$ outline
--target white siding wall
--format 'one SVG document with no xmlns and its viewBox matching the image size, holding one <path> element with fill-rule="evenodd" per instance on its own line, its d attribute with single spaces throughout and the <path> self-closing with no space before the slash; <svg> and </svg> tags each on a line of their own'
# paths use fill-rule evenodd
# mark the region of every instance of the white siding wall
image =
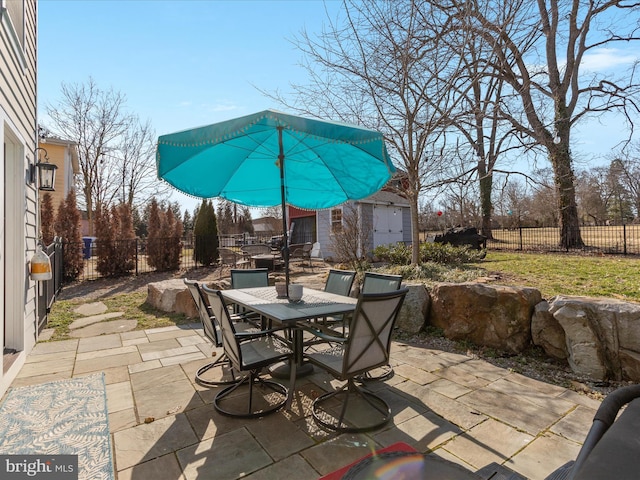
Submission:
<svg viewBox="0 0 640 480">
<path fill-rule="evenodd" d="M 335 253 L 332 248 L 331 221 L 331 209 L 316 211 L 317 225 L 317 237 L 321 247 L 322 253 L 324 258 L 330 260 L 335 260 Z M 397 210 L 401 217 L 402 232 L 394 241 L 402 241 L 406 243 L 411 243 L 411 224 L 410 209 L 407 207 L 396 207 Z M 362 217 L 361 224 L 371 228 L 374 224 L 374 203 L 359 202 L 359 213 Z M 369 232 L 367 245 L 365 245 L 366 253 L 370 253 L 373 249 L 382 242 L 376 240 L 376 236 L 375 232 Z M 381 206 L 386 207 L 386 205 Z"/>
<path fill-rule="evenodd" d="M 4 288 L 3 307 L 0 311 L 3 327 L 0 331 L 3 345 L 21 351 L 20 356 L 6 373 L 0 368 L 0 396 L 4 393 L 17 373 L 36 340 L 36 285 L 28 276 L 28 262 L 35 250 L 38 229 L 37 202 L 37 190 L 29 181 L 29 166 L 34 160 L 33 153 L 37 145 L 37 120 L 36 77 L 37 40 L 36 35 L 37 2 L 33 0 L 18 1 L 11 6 L 15 16 L 19 16 L 20 9 L 15 10 L 16 3 L 23 4 L 24 28 L 14 28 L 5 8 L 0 9 L 0 119 L 0 136 L 3 141 L 3 147 L 0 151 L 0 166 L 3 176 L 2 195 L 6 200 L 4 207 L 5 224 L 1 225 L 0 250 Z M 0 6 L 5 7 L 5 2 L 0 0 Z"/>
</svg>

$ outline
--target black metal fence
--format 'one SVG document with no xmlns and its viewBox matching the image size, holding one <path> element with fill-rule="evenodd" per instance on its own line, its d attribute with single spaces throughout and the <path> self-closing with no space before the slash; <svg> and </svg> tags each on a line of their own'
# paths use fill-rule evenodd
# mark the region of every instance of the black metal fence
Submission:
<svg viewBox="0 0 640 480">
<path fill-rule="evenodd" d="M 49 280 L 37 282 L 38 286 L 37 313 L 38 311 L 38 332 L 46 325 L 48 313 L 62 287 L 63 279 L 63 240 L 56 236 L 53 243 L 43 249 L 44 253 L 48 256 L 51 263 L 52 271 L 52 278 Z"/>
<path fill-rule="evenodd" d="M 112 251 L 125 252 L 130 266 L 126 273 L 136 275 L 157 271 L 149 262 L 147 241 L 143 239 L 133 239 L 129 240 L 119 240 L 114 242 Z M 79 280 L 90 280 L 102 277 L 98 267 L 98 263 L 100 252 L 99 239 L 85 237 L 80 248 L 83 254 L 84 268 Z M 239 251 L 242 246 L 248 244 L 265 244 L 277 249 L 280 236 L 265 235 L 259 236 L 228 235 L 218 237 L 219 248 L 231 248 Z M 181 239 L 179 270 L 186 270 L 195 269 L 203 266 L 194 259 L 195 240 L 193 234 Z M 155 239 L 156 245 L 165 243 L 168 247 L 176 240 L 169 238 L 165 239 Z"/>
<path fill-rule="evenodd" d="M 557 252 L 569 252 L 567 251 L 603 254 L 640 255 L 640 224 L 634 224 L 630 225 L 608 226 L 586 226 L 580 227 L 580 235 L 584 245 L 576 248 L 567 249 L 560 246 L 560 229 L 556 227 L 521 227 L 510 229 L 496 229 L 492 230 L 493 239 L 487 240 L 487 250 L 507 250 Z"/>
<path fill-rule="evenodd" d="M 576 252 L 605 254 L 640 255 L 640 224 L 615 226 L 584 226 L 579 229 L 584 246 L 570 250 Z M 487 241 L 487 250 L 504 250 L 548 252 L 568 252 L 560 244 L 560 229 L 556 227 L 520 227 L 511 229 L 496 229 L 492 230 L 493 238 Z M 147 245 L 144 239 L 116 241 L 116 248 L 135 252 L 130 274 L 136 275 L 156 271 L 149 263 L 147 255 Z M 281 235 L 248 236 L 244 235 L 228 235 L 218 237 L 219 246 L 240 250 L 241 246 L 248 244 L 266 244 L 275 249 L 280 248 Z M 101 276 L 97 268 L 98 240 L 92 239 L 85 239 L 82 246 L 84 261 L 84 270 L 79 280 L 95 279 Z M 181 240 L 180 269 L 186 270 L 202 267 L 194 259 L 194 237 L 190 236 Z"/>
</svg>

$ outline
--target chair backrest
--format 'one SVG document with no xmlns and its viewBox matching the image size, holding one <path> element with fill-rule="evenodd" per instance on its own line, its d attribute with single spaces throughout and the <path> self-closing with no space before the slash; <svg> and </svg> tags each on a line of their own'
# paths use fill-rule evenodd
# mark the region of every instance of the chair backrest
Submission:
<svg viewBox="0 0 640 480">
<path fill-rule="evenodd" d="M 325 285 L 324 290 L 327 292 L 345 296 L 349 296 L 356 275 L 356 271 L 348 271 L 344 270 L 330 269 Z"/>
<path fill-rule="evenodd" d="M 242 288 L 264 287 L 269 285 L 268 272 L 268 268 L 259 268 L 257 269 L 232 269 L 230 273 L 231 277 L 231 288 L 235 289 Z"/>
<path fill-rule="evenodd" d="M 205 335 L 212 343 L 218 347 L 222 345 L 221 339 L 215 324 L 216 318 L 211 316 L 213 315 L 208 301 L 197 282 L 184 278 L 184 282 L 192 296 L 196 305 L 201 322 L 203 326 L 203 331 Z"/>
<path fill-rule="evenodd" d="M 316 242 L 312 244 L 312 248 L 310 254 L 311 258 L 322 258 L 321 248 L 319 242 Z"/>
<path fill-rule="evenodd" d="M 369 272 L 365 272 L 361 293 L 369 294 L 370 293 L 385 293 L 394 291 L 400 289 L 402 279 L 402 275 L 391 275 Z"/>
<path fill-rule="evenodd" d="M 378 367 L 388 364 L 392 330 L 395 324 L 401 307 L 408 290 L 408 288 L 386 293 L 360 294 L 357 306 L 350 324 L 349 336 L 345 347 L 342 368 L 342 374 L 345 379 Z"/>
<path fill-rule="evenodd" d="M 220 291 L 211 289 L 205 285 L 201 288 L 208 300 L 213 314 L 218 321 L 221 331 L 222 341 L 222 345 L 225 353 L 234 366 L 239 370 L 241 369 L 242 361 L 240 345 L 236 338 L 236 332 L 231 319 L 228 308 Z"/>
<path fill-rule="evenodd" d="M 235 265 L 238 257 L 238 254 L 234 251 L 230 249 L 224 248 L 219 248 L 219 253 L 222 265 Z"/>
</svg>

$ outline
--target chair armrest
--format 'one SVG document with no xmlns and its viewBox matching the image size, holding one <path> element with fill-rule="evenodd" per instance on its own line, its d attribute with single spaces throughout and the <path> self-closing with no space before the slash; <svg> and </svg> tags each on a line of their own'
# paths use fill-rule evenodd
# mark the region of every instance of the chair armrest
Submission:
<svg viewBox="0 0 640 480">
<path fill-rule="evenodd" d="M 319 338 L 328 342 L 333 343 L 345 343 L 348 339 L 344 337 L 339 337 L 330 335 L 314 327 L 306 325 L 301 325 L 301 328 Z"/>
<path fill-rule="evenodd" d="M 285 328 L 271 328 L 273 329 L 261 330 L 254 332 L 236 332 L 235 337 L 240 341 L 242 341 L 262 337 L 267 336 L 273 333 L 285 330 Z"/>
</svg>

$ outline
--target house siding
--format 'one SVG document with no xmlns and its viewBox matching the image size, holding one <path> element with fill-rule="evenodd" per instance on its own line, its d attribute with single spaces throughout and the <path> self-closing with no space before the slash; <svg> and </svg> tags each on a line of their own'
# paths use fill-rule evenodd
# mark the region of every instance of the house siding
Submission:
<svg viewBox="0 0 640 480">
<path fill-rule="evenodd" d="M 331 210 L 320 210 L 316 212 L 316 222 L 317 240 L 320 244 L 321 253 L 324 258 L 328 260 L 332 259 L 335 255 L 331 248 L 332 243 L 331 236 Z"/>
<path fill-rule="evenodd" d="M 73 170 L 71 164 L 70 145 L 55 144 L 51 143 L 40 142 L 39 146 L 47 151 L 48 162 L 57 166 L 54 188 L 54 192 L 48 192 L 51 196 L 54 212 L 57 212 L 59 205 L 63 203 L 68 193 L 73 187 Z M 44 152 L 39 152 L 40 158 L 36 157 L 36 162 L 41 161 L 45 161 L 44 156 Z"/>
<path fill-rule="evenodd" d="M 4 393 L 25 361 L 27 355 L 35 344 L 37 336 L 36 304 L 37 284 L 29 279 L 29 260 L 34 253 L 38 236 L 37 189 L 29 181 L 29 165 L 34 162 L 34 151 L 37 145 L 37 100 L 36 96 L 37 60 L 37 2 L 33 0 L 24 0 L 24 34 L 17 42 L 12 24 L 5 8 L 0 9 L 0 134 L 6 147 L 0 150 L 5 222 L 2 235 L 3 281 L 4 286 L 3 307 L 0 312 L 4 328 L 0 329 L 3 346 L 17 350 L 20 354 L 10 367 L 0 369 L 0 396 Z"/>
<path fill-rule="evenodd" d="M 335 260 L 336 256 L 332 246 L 333 241 L 331 233 L 331 209 L 317 211 L 316 215 L 317 239 L 320 244 L 322 256 L 327 260 Z M 348 202 L 342 206 L 335 208 L 342 208 L 346 205 L 356 205 L 359 210 L 360 224 L 366 226 L 369 230 L 365 247 L 365 254 L 370 254 L 374 248 L 375 242 L 373 229 L 374 219 L 374 205 L 388 205 L 388 202 L 383 201 L 379 203 L 372 201 L 360 201 L 358 202 Z M 402 243 L 411 244 L 411 217 L 409 205 L 403 204 L 397 204 L 402 216 Z"/>
<path fill-rule="evenodd" d="M 402 218 L 403 238 L 403 242 L 408 245 L 412 243 L 412 234 L 411 236 L 412 231 L 411 222 L 411 213 L 410 208 L 402 208 Z"/>
<path fill-rule="evenodd" d="M 374 217 L 374 205 L 372 204 L 361 203 L 359 204 L 361 220 L 360 224 L 368 229 L 364 237 L 366 241 L 363 246 L 365 250 L 364 254 L 369 254 L 373 250 L 374 246 L 374 235 L 373 231 Z"/>
</svg>

